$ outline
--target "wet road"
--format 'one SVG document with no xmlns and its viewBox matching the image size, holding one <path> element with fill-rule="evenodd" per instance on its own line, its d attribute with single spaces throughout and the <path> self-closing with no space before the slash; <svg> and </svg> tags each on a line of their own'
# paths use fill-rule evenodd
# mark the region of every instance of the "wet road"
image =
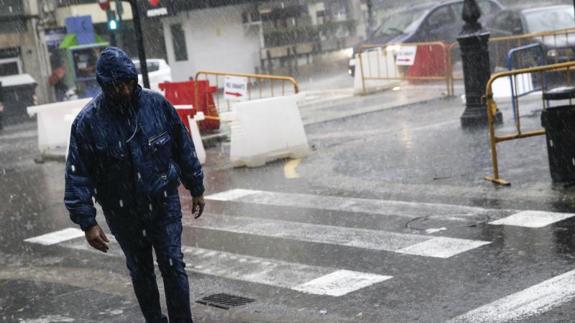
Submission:
<svg viewBox="0 0 575 323">
<path fill-rule="evenodd" d="M 208 150 L 207 183 L 208 212 L 200 221 L 185 217 L 183 243 L 195 300 L 221 292 L 255 299 L 254 303 L 226 310 L 195 304 L 193 310 L 201 322 L 504 322 L 518 319 L 529 322 L 565 322 L 575 320 L 574 226 L 571 191 L 552 187 L 549 178 L 543 137 L 524 140 L 501 148 L 502 175 L 514 183 L 510 188 L 496 188 L 481 178 L 491 172 L 486 131 L 464 131 L 459 128 L 460 102 L 452 98 L 305 127 L 314 150 L 296 169 L 299 178 L 287 179 L 284 172 L 285 160 L 255 169 L 230 169 L 227 143 Z M 26 125 L 1 133 L 0 204 L 0 318 L 6 322 L 139 322 L 139 314 L 116 243 L 107 256 L 88 249 L 79 231 L 72 229 L 63 206 L 63 163 L 34 164 L 35 135 L 33 126 Z M 507 120 L 501 131 L 509 128 L 511 115 L 505 106 L 501 106 Z M 525 125 L 537 127 L 539 117 L 529 117 Z M 183 191 L 185 214 L 190 209 L 188 195 Z"/>
</svg>

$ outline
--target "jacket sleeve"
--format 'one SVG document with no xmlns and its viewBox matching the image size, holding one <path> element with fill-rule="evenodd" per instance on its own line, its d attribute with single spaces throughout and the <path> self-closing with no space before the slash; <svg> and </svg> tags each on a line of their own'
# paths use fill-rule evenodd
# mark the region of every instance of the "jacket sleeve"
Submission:
<svg viewBox="0 0 575 323">
<path fill-rule="evenodd" d="M 174 140 L 173 152 L 172 154 L 175 161 L 178 166 L 180 173 L 180 177 L 184 186 L 191 192 L 191 195 L 195 197 L 203 195 L 205 189 L 203 183 L 204 176 L 200 162 L 199 162 L 193 141 L 189 132 L 180 119 L 174 107 L 166 100 L 164 100 L 164 104 L 169 114 L 169 118 L 172 130 L 172 136 Z"/>
<path fill-rule="evenodd" d="M 79 130 L 77 125 L 78 119 L 72 125 L 68 154 L 66 162 L 65 181 L 65 192 L 64 203 L 69 212 L 71 220 L 78 225 L 85 231 L 89 228 L 97 224 L 96 219 L 96 210 L 94 206 L 93 199 L 94 188 L 89 166 L 89 163 L 95 159 L 90 154 L 89 143 L 84 140 L 84 135 Z"/>
</svg>

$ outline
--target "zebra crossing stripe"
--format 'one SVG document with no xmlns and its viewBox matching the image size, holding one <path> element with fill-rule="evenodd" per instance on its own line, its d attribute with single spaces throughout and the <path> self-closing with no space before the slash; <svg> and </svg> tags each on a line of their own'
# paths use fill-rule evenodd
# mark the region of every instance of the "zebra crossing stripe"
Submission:
<svg viewBox="0 0 575 323">
<path fill-rule="evenodd" d="M 533 228 L 540 228 L 575 216 L 573 213 L 564 213 L 528 210 L 523 211 L 511 210 L 485 209 L 485 208 L 443 204 L 368 199 L 291 193 L 271 192 L 243 189 L 233 189 L 207 196 L 206 199 L 218 201 L 227 201 L 275 206 L 307 208 L 348 212 L 387 215 L 412 218 L 424 216 L 440 216 L 451 221 L 466 221 L 473 217 L 484 215 L 492 218 L 505 217 L 488 223 L 494 225 L 506 225 Z"/>
<path fill-rule="evenodd" d="M 84 236 L 84 232 L 82 230 L 75 228 L 68 228 L 34 237 L 23 240 L 26 242 L 39 244 L 44 245 L 49 245 L 58 244 L 58 243 Z"/>
<path fill-rule="evenodd" d="M 555 277 L 516 293 L 505 297 L 483 306 L 450 320 L 448 323 L 471 323 L 488 322 L 493 323 L 512 322 L 517 322 L 538 315 L 542 314 L 575 298 L 575 270 Z"/>
<path fill-rule="evenodd" d="M 243 255 L 220 251 L 186 246 L 181 247 L 187 261 L 186 270 L 195 273 L 289 289 L 304 293 L 339 297 L 358 290 L 393 278 L 392 276 L 382 275 L 295 263 L 272 259 Z M 62 247 L 75 250 L 86 251 L 103 255 L 102 253 L 90 247 L 85 240 L 77 237 L 73 239 L 68 239 L 55 243 Z M 115 257 L 123 257 L 121 249 L 115 239 L 110 235 L 109 251 L 104 255 Z M 31 243 L 39 243 L 44 244 L 42 240 L 32 239 L 25 239 Z"/>
<path fill-rule="evenodd" d="M 184 247 L 183 252 L 191 258 L 189 271 L 210 275 L 215 275 L 226 278 L 290 289 L 310 294 L 334 296 L 335 297 L 342 296 L 366 287 L 392 278 L 392 276 L 374 274 L 314 266 L 256 257 L 198 248 Z"/>
<path fill-rule="evenodd" d="M 473 240 L 444 237 L 435 237 L 431 239 L 396 251 L 396 252 L 406 254 L 428 257 L 445 258 L 449 258 L 455 255 L 492 243 L 487 241 Z"/>
<path fill-rule="evenodd" d="M 448 258 L 467 251 L 489 244 L 491 242 L 463 239 L 398 233 L 367 229 L 352 228 L 295 222 L 246 217 L 228 216 L 209 214 L 208 216 L 198 219 L 183 218 L 184 226 L 219 231 L 295 240 L 344 246 L 374 250 L 395 252 L 405 254 L 439 258 Z"/>
<path fill-rule="evenodd" d="M 335 296 L 342 296 L 351 292 L 391 278 L 391 277 L 351 271 L 345 270 L 339 270 L 323 276 L 300 285 L 294 287 L 293 289 L 301 292 L 313 294 Z"/>
<path fill-rule="evenodd" d="M 458 218 L 464 220 L 467 218 L 479 215 L 492 213 L 495 211 L 476 207 L 441 204 L 423 203 L 355 198 L 291 193 L 271 192 L 241 189 L 234 189 L 206 196 L 206 199 L 220 201 L 231 201 L 264 205 L 305 208 L 374 214 L 391 215 L 412 218 L 434 215 L 451 216 L 455 222 Z"/>
<path fill-rule="evenodd" d="M 549 225 L 575 216 L 575 214 L 567 213 L 546 212 L 540 211 L 522 211 L 504 218 L 494 221 L 493 221 L 488 224 L 497 225 L 506 225 L 523 227 L 534 228 L 539 228 L 544 227 Z"/>
</svg>

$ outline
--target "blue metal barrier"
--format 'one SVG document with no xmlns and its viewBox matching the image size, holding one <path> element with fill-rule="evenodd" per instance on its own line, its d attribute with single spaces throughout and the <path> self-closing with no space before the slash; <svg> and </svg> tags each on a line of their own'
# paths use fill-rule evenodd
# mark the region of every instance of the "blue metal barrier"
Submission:
<svg viewBox="0 0 575 323">
<path fill-rule="evenodd" d="M 542 66 L 546 64 L 546 60 L 545 59 L 546 55 L 544 47 L 539 42 L 511 49 L 508 53 L 507 58 L 507 69 L 512 70 L 531 67 Z M 546 86 L 545 74 L 542 74 L 541 86 L 539 87 L 534 86 L 533 78 L 531 81 L 533 88 L 532 90 L 523 92 L 520 94 L 516 94 L 516 82 L 517 84 L 516 76 L 509 76 L 512 98 L 512 103 L 514 119 L 517 122 L 519 114 L 518 109 L 518 98 L 544 89 Z M 527 66 L 523 66 L 524 60 L 518 61 L 519 55 L 524 55 L 527 53 L 535 53 L 536 55 L 531 57 L 537 58 L 530 63 L 535 63 Z"/>
</svg>

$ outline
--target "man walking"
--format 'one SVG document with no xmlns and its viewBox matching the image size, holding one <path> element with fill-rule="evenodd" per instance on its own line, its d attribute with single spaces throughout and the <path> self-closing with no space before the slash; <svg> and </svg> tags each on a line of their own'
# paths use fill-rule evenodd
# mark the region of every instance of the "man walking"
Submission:
<svg viewBox="0 0 575 323">
<path fill-rule="evenodd" d="M 152 250 L 156 253 L 157 262 L 164 281 L 169 322 L 192 322 L 188 280 L 181 250 L 182 216 L 178 190 L 180 181 L 192 194 L 192 214 L 200 217 L 204 208 L 204 198 L 203 173 L 191 138 L 172 105 L 160 94 L 141 88 L 137 83 L 137 74 L 135 66 L 128 56 L 119 48 L 107 48 L 101 54 L 97 63 L 97 80 L 103 91 L 87 104 L 73 122 L 66 166 L 65 204 L 72 220 L 84 230 L 86 239 L 91 246 L 103 252 L 108 250 L 108 239 L 95 220 L 96 214 L 93 199 L 101 205 L 107 223 L 124 253 L 136 296 L 146 321 L 151 323 L 168 321 L 161 311 L 159 294 L 154 269 Z"/>
</svg>

